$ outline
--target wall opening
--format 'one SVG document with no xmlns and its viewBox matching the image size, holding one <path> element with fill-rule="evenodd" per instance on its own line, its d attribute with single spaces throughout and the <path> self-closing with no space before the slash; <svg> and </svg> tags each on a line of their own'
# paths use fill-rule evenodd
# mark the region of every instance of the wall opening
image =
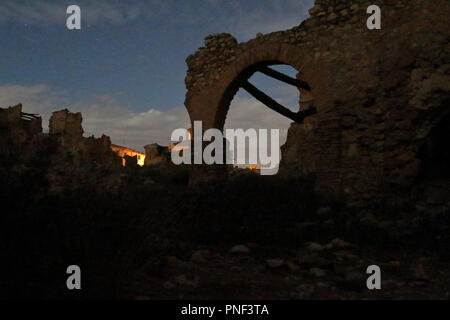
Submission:
<svg viewBox="0 0 450 320">
<path fill-rule="evenodd" d="M 280 129 L 280 146 L 286 142 L 288 128 L 295 121 L 294 117 L 301 111 L 308 109 L 312 106 L 312 96 L 309 89 L 303 87 L 308 85 L 298 79 L 299 71 L 290 65 L 270 62 L 259 63 L 243 71 L 230 85 L 222 100 L 216 120 L 216 128 L 227 129 L 242 129 L 246 130 L 251 128 L 258 129 Z M 255 94 L 254 91 L 248 89 L 245 83 L 248 83 L 263 94 Z M 278 104 L 274 110 L 271 102 Z M 280 112 L 276 108 L 285 109 Z M 300 84 L 298 87 L 295 81 Z M 287 116 L 283 113 L 286 112 Z"/>
<path fill-rule="evenodd" d="M 308 110 L 313 110 L 313 99 L 309 85 L 300 79 L 300 74 L 293 66 L 276 61 L 266 61 L 257 63 L 241 72 L 229 85 L 220 102 L 215 121 L 215 128 L 223 128 L 232 101 L 236 97 L 238 101 L 244 97 L 252 96 L 259 101 L 261 106 L 271 108 L 273 113 L 278 113 L 279 116 L 284 116 L 294 121 L 298 120 L 295 114 L 303 113 L 306 115 Z M 289 106 L 283 105 L 279 102 L 287 102 Z M 247 94 L 243 93 L 245 90 Z"/>
</svg>

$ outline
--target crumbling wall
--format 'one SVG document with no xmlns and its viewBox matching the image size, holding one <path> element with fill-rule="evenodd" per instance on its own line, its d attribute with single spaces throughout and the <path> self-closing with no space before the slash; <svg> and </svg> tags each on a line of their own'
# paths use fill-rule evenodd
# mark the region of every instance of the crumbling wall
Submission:
<svg viewBox="0 0 450 320">
<path fill-rule="evenodd" d="M 168 147 L 164 147 L 157 144 L 151 144 L 145 146 L 145 165 L 165 164 L 170 163 L 171 159 L 170 153 Z"/>
<path fill-rule="evenodd" d="M 49 134 L 53 136 L 60 136 L 62 145 L 72 145 L 78 143 L 82 138 L 83 134 L 82 121 L 82 117 L 81 113 L 70 113 L 66 108 L 64 110 L 53 112 L 49 122 Z"/>
<path fill-rule="evenodd" d="M 16 155 L 18 157 L 24 156 L 33 152 L 42 132 L 42 119 L 39 117 L 29 120 L 22 119 L 22 105 L 20 104 L 4 109 L 0 108 L 0 154 L 4 157 Z"/>
<path fill-rule="evenodd" d="M 79 166 L 119 166 L 121 161 L 119 157 L 111 150 L 111 139 L 103 134 L 101 138 L 89 137 L 83 137 L 82 118 L 81 113 L 72 113 L 66 109 L 53 112 L 49 122 L 49 136 L 59 141 L 59 146 L 58 156 L 62 156 L 66 160 L 70 159 L 70 163 Z"/>
<path fill-rule="evenodd" d="M 42 121 L 40 117 L 24 114 L 22 110 L 22 104 L 4 109 L 0 108 L 0 163 L 0 178 L 20 175 L 27 170 L 34 170 L 33 175 L 41 177 L 49 184 L 51 190 L 55 191 L 63 188 L 80 186 L 95 180 L 92 185 L 96 185 L 100 188 L 110 185 L 116 184 L 117 180 L 112 169 L 120 167 L 121 159 L 111 149 L 111 139 L 104 135 L 100 138 L 88 137 L 83 137 L 82 116 L 78 113 L 71 113 L 67 110 L 55 111 L 50 119 L 49 134 L 42 134 Z"/>
<path fill-rule="evenodd" d="M 142 153 L 138 151 L 125 147 L 112 144 L 111 148 L 118 156 L 122 158 L 122 165 L 125 166 L 132 165 L 136 164 L 140 166 L 143 166 L 145 162 L 145 154 Z M 130 161 L 127 160 L 129 159 Z"/>
<path fill-rule="evenodd" d="M 356 205 L 369 202 L 407 203 L 419 201 L 421 194 L 413 191 L 420 183 L 421 149 L 431 131 L 449 113 L 450 81 L 450 36 L 450 2 L 443 0 L 432 1 L 412 0 L 408 1 L 318 0 L 310 11 L 311 17 L 290 30 L 261 35 L 245 43 L 239 43 L 229 34 L 212 35 L 205 38 L 205 46 L 187 58 L 188 70 L 186 81 L 187 92 L 185 104 L 192 121 L 202 119 L 204 130 L 213 127 L 222 129 L 232 99 L 239 88 L 239 81 L 252 75 L 259 64 L 289 64 L 299 71 L 298 78 L 308 83 L 317 113 L 300 124 L 294 122 L 290 127 L 287 141 L 282 151 L 281 175 L 291 176 L 311 174 L 316 177 L 317 191 L 337 193 Z M 368 5 L 377 4 L 382 12 L 382 30 L 369 30 L 366 26 Z M 194 179 L 202 179 L 211 174 L 209 169 L 200 167 L 194 173 Z"/>
</svg>

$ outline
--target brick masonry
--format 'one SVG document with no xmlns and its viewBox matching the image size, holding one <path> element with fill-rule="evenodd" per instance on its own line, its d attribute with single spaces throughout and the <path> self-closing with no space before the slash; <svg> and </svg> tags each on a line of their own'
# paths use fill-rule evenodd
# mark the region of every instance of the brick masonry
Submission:
<svg viewBox="0 0 450 320">
<path fill-rule="evenodd" d="M 317 0 L 314 7 L 310 9 L 310 18 L 290 30 L 261 35 L 245 43 L 238 43 L 231 34 L 218 34 L 205 37 L 205 46 L 187 58 L 188 70 L 185 82 L 188 89 L 185 104 L 192 121 L 202 119 L 204 130 L 212 127 L 223 128 L 230 103 L 239 88 L 238 80 L 250 77 L 260 64 L 289 64 L 299 71 L 298 78 L 307 82 L 311 88 L 311 96 L 318 113 L 299 124 L 293 123 L 289 130 L 287 142 L 282 149 L 281 175 L 315 175 L 317 191 L 337 193 L 354 204 L 372 202 L 408 203 L 412 200 L 429 205 L 442 205 L 448 198 L 448 187 L 442 187 L 438 192 L 445 192 L 440 201 L 424 199 L 425 187 L 420 180 L 423 163 L 423 149 L 435 129 L 441 126 L 448 126 L 450 91 L 450 2 L 445 0 L 428 1 L 424 0 L 395 1 Z M 366 8 L 372 4 L 378 5 L 382 11 L 382 30 L 368 30 Z M 199 167 L 194 170 L 194 180 L 210 179 L 214 169 Z"/>
</svg>

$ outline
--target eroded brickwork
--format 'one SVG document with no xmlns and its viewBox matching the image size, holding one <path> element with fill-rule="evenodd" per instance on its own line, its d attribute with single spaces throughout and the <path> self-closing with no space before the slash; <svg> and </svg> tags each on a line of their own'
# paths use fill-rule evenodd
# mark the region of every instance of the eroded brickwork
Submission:
<svg viewBox="0 0 450 320">
<path fill-rule="evenodd" d="M 0 154 L 4 157 L 12 155 L 12 156 L 24 153 L 24 158 L 28 154 L 32 153 L 36 146 L 39 142 L 42 131 L 42 119 L 39 117 L 29 120 L 22 119 L 22 104 L 3 109 L 0 107 Z"/>
<path fill-rule="evenodd" d="M 298 26 L 288 30 L 259 36 L 245 43 L 239 43 L 229 34 L 212 35 L 205 38 L 205 46 L 187 58 L 188 70 L 186 81 L 187 92 L 185 104 L 192 120 L 203 120 L 204 130 L 213 127 L 222 129 L 231 100 L 239 88 L 239 81 L 252 75 L 260 64 L 289 64 L 299 71 L 298 78 L 307 82 L 311 88 L 311 96 L 318 113 L 299 124 L 292 124 L 284 147 L 280 174 L 296 175 L 313 174 L 317 179 L 317 190 L 341 194 L 354 203 L 372 201 L 421 201 L 427 206 L 432 201 L 423 197 L 426 192 L 421 180 L 424 159 L 423 150 L 433 130 L 440 126 L 448 126 L 450 91 L 450 2 L 445 0 L 429 1 L 422 0 L 396 1 L 318 0 L 310 11 L 311 17 Z M 367 30 L 367 6 L 377 4 L 382 9 L 382 30 Z M 209 170 L 197 170 L 193 179 L 203 179 Z M 438 191 L 448 198 L 448 187 L 444 182 Z"/>
<path fill-rule="evenodd" d="M 111 139 L 104 135 L 100 138 L 90 137 L 83 137 L 82 118 L 81 113 L 72 113 L 67 110 L 55 111 L 49 121 L 49 133 L 43 133 L 41 117 L 22 112 L 22 105 L 13 106 L 5 109 L 0 108 L 0 176 L 15 175 L 32 168 L 40 175 L 44 175 L 46 183 L 50 184 L 51 190 L 55 191 L 70 187 L 76 188 L 83 185 L 92 180 L 98 181 L 99 188 L 116 184 L 109 176 L 110 172 L 108 170 L 120 167 L 121 160 L 111 149 Z"/>
</svg>

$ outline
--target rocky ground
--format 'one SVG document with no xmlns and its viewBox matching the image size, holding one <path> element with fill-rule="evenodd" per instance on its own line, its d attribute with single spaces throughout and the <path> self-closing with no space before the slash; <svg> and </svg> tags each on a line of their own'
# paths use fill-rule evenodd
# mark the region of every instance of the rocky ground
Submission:
<svg viewBox="0 0 450 320">
<path fill-rule="evenodd" d="M 145 268 L 139 272 L 135 285 L 140 291 L 134 298 L 139 299 L 448 299 L 450 279 L 448 265 L 435 256 L 400 252 L 364 252 L 350 243 L 337 238 L 326 244 L 306 243 L 297 250 L 285 250 L 275 247 L 271 248 L 263 247 L 255 243 L 235 246 L 231 248 L 201 247 L 186 259 L 174 256 L 160 257 L 163 267 L 157 275 L 146 272 Z M 382 270 L 382 289 L 370 291 L 366 288 L 367 266 L 377 264 Z"/>
<path fill-rule="evenodd" d="M 97 181 L 84 183 L 80 188 L 46 192 L 38 182 L 39 172 L 30 169 L 22 176 L 12 175 L 8 183 L 1 186 L 0 198 L 3 210 L 0 216 L 0 261 L 0 275 L 0 295 L 10 298 L 93 299 L 103 298 L 128 299 L 449 299 L 450 239 L 448 211 L 430 213 L 407 208 L 376 208 L 352 209 L 335 199 L 327 199 L 314 194 L 309 179 L 291 180 L 267 179 L 257 175 L 242 173 L 219 185 L 188 186 L 186 171 L 181 168 L 152 168 L 144 169 L 119 169 L 120 181 L 115 188 L 98 190 Z M 66 267 L 75 263 L 82 268 L 84 289 L 79 292 L 69 292 L 66 287 Z M 368 290 L 366 268 L 377 264 L 381 269 L 381 290 Z"/>
<path fill-rule="evenodd" d="M 316 215 L 277 232 L 275 224 L 266 228 L 268 240 L 264 238 L 264 233 L 252 233 L 252 225 L 243 223 L 239 228 L 242 232 L 241 243 L 234 242 L 230 239 L 217 239 L 217 245 L 204 244 L 178 244 L 179 248 L 148 261 L 137 273 L 130 285 L 130 298 L 137 299 L 421 299 L 449 299 L 450 261 L 448 254 L 448 215 L 444 213 L 412 218 L 374 216 L 366 212 L 358 214 L 352 213 L 344 214 L 336 212 L 328 207 L 317 209 Z M 368 290 L 366 283 L 368 276 L 367 267 L 374 264 L 381 268 L 381 290 Z M 244 239 L 253 240 L 248 243 Z"/>
</svg>

